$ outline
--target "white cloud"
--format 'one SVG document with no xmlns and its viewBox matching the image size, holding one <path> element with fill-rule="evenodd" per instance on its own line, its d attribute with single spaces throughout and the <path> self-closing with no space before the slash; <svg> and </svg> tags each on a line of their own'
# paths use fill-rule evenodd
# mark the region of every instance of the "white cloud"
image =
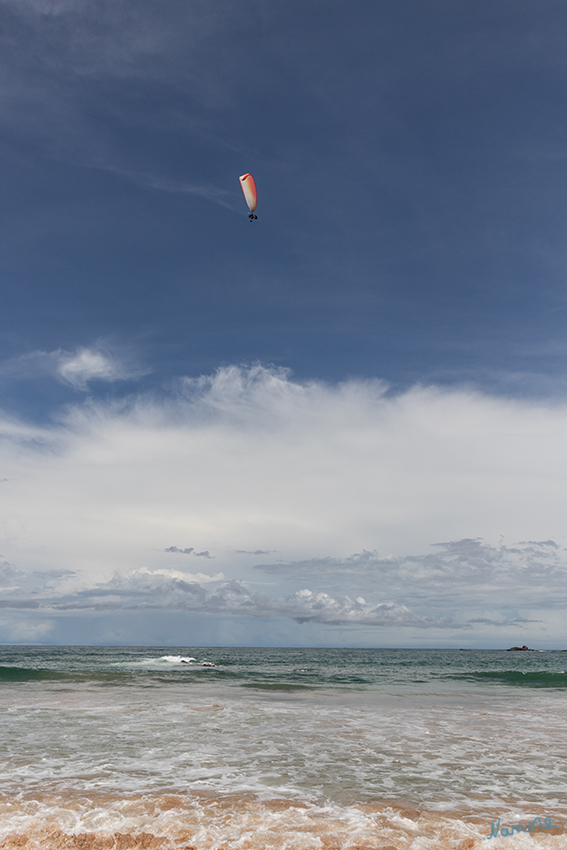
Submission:
<svg viewBox="0 0 567 850">
<path fill-rule="evenodd" d="M 0 377 L 7 379 L 26 379 L 42 377 L 52 377 L 79 390 L 86 391 L 90 382 L 95 381 L 111 382 L 136 378 L 148 372 L 131 362 L 131 358 L 117 355 L 100 347 L 87 348 L 83 347 L 73 352 L 58 349 L 52 352 L 36 351 L 0 363 Z"/>
<path fill-rule="evenodd" d="M 229 367 L 207 377 L 182 380 L 179 392 L 164 399 L 139 394 L 121 402 L 74 405 L 51 427 L 32 427 L 13 420 L 0 422 L 0 476 L 8 479 L 0 489 L 0 552 L 22 571 L 69 570 L 63 589 L 40 595 L 75 605 L 81 592 L 88 603 L 115 595 L 117 605 L 124 605 L 130 587 L 133 605 L 147 586 L 163 588 L 163 604 L 185 605 L 192 593 L 203 609 L 326 623 L 396 623 L 473 625 L 474 630 L 542 619 L 565 606 L 564 494 L 567 477 L 567 404 L 501 399 L 468 390 L 416 387 L 393 396 L 379 381 L 350 381 L 337 385 L 295 382 L 285 370 Z M 206 582 L 198 572 L 188 579 L 179 563 L 191 547 L 190 555 L 213 556 L 226 580 Z M 177 552 L 171 541 L 192 542 Z M 263 550 L 263 570 L 253 569 Z M 430 548 L 439 540 L 458 541 Z M 31 591 L 21 599 L 39 599 Z M 307 587 L 311 595 L 296 596 Z"/>
<path fill-rule="evenodd" d="M 129 375 L 116 360 L 101 352 L 91 349 L 83 348 L 70 355 L 62 353 L 56 370 L 59 377 L 77 389 L 86 390 L 89 381 L 95 380 L 112 381 L 123 379 Z"/>
</svg>

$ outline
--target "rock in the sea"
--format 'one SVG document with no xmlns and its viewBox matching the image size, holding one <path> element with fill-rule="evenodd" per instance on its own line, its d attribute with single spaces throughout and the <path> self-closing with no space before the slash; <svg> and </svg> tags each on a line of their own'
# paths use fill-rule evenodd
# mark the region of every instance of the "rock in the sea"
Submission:
<svg viewBox="0 0 567 850">
<path fill-rule="evenodd" d="M 536 651 L 532 649 L 525 645 L 521 647 L 516 646 L 512 647 L 505 651 Z"/>
</svg>

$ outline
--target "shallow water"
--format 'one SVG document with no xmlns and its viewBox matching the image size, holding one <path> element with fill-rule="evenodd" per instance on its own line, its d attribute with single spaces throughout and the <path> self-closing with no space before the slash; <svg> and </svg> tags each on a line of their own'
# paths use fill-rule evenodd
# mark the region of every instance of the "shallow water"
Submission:
<svg viewBox="0 0 567 850">
<path fill-rule="evenodd" d="M 453 650 L 340 650 L 0 647 L 0 837 L 6 846 L 130 846 L 263 847 L 441 848 L 481 846 L 499 819 L 503 830 L 541 818 L 530 833 L 491 837 L 489 847 L 567 846 L 567 746 L 565 653 L 460 652 Z"/>
</svg>

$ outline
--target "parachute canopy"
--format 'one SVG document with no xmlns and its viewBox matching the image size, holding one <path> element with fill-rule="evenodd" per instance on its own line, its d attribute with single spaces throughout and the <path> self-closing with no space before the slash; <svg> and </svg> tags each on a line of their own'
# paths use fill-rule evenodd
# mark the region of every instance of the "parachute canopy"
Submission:
<svg viewBox="0 0 567 850">
<path fill-rule="evenodd" d="M 255 181 L 251 174 L 247 173 L 240 177 L 240 184 L 246 200 L 250 212 L 254 212 L 257 204 L 257 193 Z"/>
</svg>

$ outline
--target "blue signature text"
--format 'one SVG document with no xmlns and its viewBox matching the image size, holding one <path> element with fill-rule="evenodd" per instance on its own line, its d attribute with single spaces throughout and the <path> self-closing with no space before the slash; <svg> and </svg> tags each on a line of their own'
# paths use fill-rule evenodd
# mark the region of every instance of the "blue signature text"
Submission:
<svg viewBox="0 0 567 850">
<path fill-rule="evenodd" d="M 536 825 L 541 829 L 555 828 L 559 825 L 554 825 L 551 821 L 551 817 L 544 817 L 542 821 L 541 817 L 537 817 L 525 826 L 521 823 L 515 824 L 509 827 L 500 827 L 501 822 L 499 818 L 496 825 L 492 822 L 491 827 L 491 833 L 487 838 L 495 837 L 499 835 L 504 837 L 512 835 L 516 833 L 525 832 L 532 832 L 536 830 Z"/>
</svg>

